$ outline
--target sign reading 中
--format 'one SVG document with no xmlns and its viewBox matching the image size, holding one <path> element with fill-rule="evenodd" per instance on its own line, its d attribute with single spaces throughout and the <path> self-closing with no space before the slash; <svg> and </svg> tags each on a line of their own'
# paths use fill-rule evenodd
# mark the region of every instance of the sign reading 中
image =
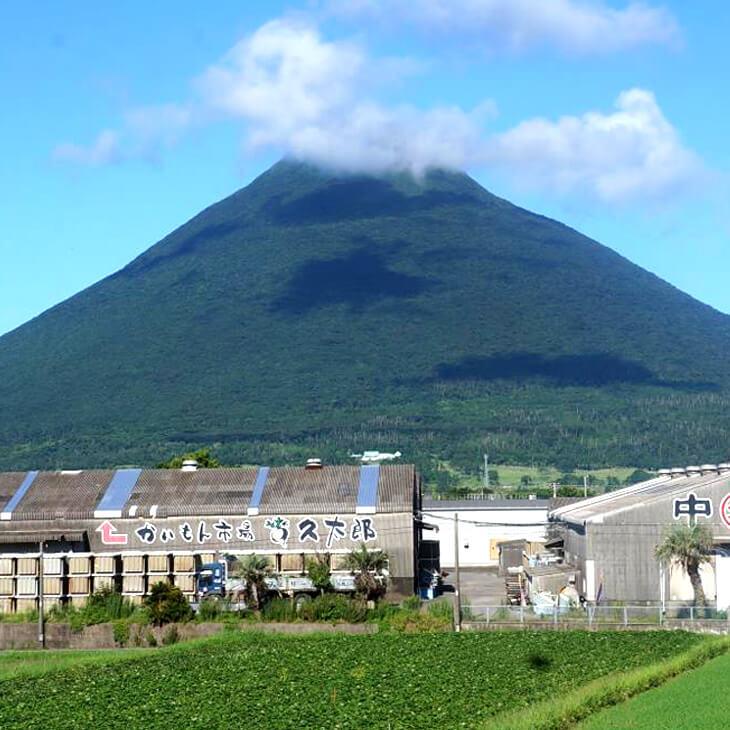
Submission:
<svg viewBox="0 0 730 730">
<path fill-rule="evenodd" d="M 709 518 L 712 516 L 712 503 L 710 499 L 704 498 L 699 498 L 691 491 L 686 498 L 675 498 L 673 501 L 673 518 L 676 520 L 686 516 L 690 525 L 694 524 L 698 516 Z"/>
</svg>

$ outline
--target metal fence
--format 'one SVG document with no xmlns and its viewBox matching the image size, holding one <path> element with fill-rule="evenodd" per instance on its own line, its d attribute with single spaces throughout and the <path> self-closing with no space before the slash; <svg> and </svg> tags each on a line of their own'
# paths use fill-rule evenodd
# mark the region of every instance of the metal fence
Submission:
<svg viewBox="0 0 730 730">
<path fill-rule="evenodd" d="M 544 608 L 533 606 L 475 606 L 463 605 L 462 610 L 462 621 L 466 623 L 502 625 L 527 625 L 546 626 L 551 624 L 578 628 L 609 627 L 643 627 L 674 625 L 680 624 L 689 628 L 693 626 L 711 627 L 725 631 L 730 630 L 730 620 L 726 612 L 710 608 L 683 605 L 671 606 L 638 606 L 634 605 L 588 606 L 581 608 L 554 607 Z"/>
</svg>

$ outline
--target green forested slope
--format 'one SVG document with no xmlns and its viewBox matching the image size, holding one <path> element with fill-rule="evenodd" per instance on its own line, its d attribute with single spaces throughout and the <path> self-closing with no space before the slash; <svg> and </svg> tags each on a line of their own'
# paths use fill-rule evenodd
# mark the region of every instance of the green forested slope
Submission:
<svg viewBox="0 0 730 730">
<path fill-rule="evenodd" d="M 408 177 L 338 177 L 298 163 L 280 162 L 246 188 L 199 214 L 118 272 L 0 339 L 0 467 L 71 466 L 153 462 L 182 446 L 213 445 L 224 461 L 276 461 L 316 453 L 327 458 L 343 457 L 350 449 L 394 447 L 423 464 L 431 453 L 476 468 L 484 447 L 501 462 L 572 465 L 631 464 L 653 465 L 725 458 L 730 320 L 577 232 L 491 195 L 465 175 L 435 171 L 419 182 Z"/>
</svg>

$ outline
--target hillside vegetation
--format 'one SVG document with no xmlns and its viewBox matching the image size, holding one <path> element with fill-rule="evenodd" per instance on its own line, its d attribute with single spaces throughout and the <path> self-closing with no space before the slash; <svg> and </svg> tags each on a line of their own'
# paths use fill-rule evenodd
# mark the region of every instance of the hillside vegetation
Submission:
<svg viewBox="0 0 730 730">
<path fill-rule="evenodd" d="M 247 187 L 199 214 L 119 271 L 0 339 L 0 468 L 153 464 L 173 453 L 208 445 L 224 463 L 283 463 L 316 455 L 340 462 L 352 450 L 398 448 L 428 472 L 439 458 L 476 475 L 483 450 L 504 463 L 555 464 L 561 469 L 632 464 L 651 467 L 726 459 L 730 347 L 730 320 L 578 232 L 491 195 L 466 175 L 434 171 L 419 181 L 409 177 L 340 177 L 285 160 Z"/>
</svg>

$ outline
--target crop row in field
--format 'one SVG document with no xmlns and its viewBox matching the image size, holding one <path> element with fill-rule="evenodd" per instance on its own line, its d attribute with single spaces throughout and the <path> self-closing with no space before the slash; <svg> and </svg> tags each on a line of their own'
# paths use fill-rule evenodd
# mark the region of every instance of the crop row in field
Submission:
<svg viewBox="0 0 730 730">
<path fill-rule="evenodd" d="M 50 728 L 104 727 L 114 728 L 248 727 L 275 728 L 401 728 L 474 727 L 495 714 L 529 704 L 613 671 L 634 667 L 675 654 L 704 639 L 685 633 L 492 632 L 488 633 L 352 636 L 273 637 L 254 634 L 233 634 L 196 645 L 172 647 L 140 658 L 99 667 L 80 667 L 26 681 L 9 679 L 0 685 L 0 728 Z"/>
</svg>

